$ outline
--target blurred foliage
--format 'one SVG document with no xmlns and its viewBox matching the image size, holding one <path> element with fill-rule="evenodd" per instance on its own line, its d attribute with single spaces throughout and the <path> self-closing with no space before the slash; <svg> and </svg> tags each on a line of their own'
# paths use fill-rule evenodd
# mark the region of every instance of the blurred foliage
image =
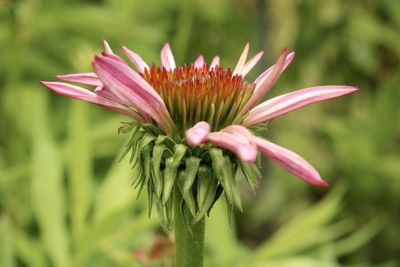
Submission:
<svg viewBox="0 0 400 267">
<path fill-rule="evenodd" d="M 38 80 L 51 80 L 55 74 L 89 71 L 93 54 L 100 52 L 102 38 L 108 39 L 115 49 L 123 43 L 140 54 L 149 62 L 159 63 L 158 52 L 164 42 L 171 41 L 178 63 L 191 62 L 200 51 L 209 61 L 216 52 L 222 57 L 222 65 L 233 66 L 247 40 L 253 45 L 252 53 L 261 48 L 266 51 L 264 60 L 249 78 L 254 79 L 257 73 L 273 62 L 282 48 L 289 47 L 297 52 L 296 59 L 283 75 L 271 94 L 278 94 L 317 84 L 347 84 L 360 86 L 360 93 L 297 111 L 273 122 L 266 137 L 292 149 L 309 159 L 332 185 L 329 189 L 311 188 L 265 160 L 263 180 L 256 197 L 244 186 L 242 194 L 246 197 L 245 212 L 236 216 L 236 224 L 232 229 L 226 224 L 224 203 L 217 204 L 208 221 L 207 238 L 207 266 L 301 267 L 372 266 L 392 267 L 399 266 L 400 236 L 400 123 L 399 95 L 400 69 L 400 2 L 395 0 L 320 0 L 241 1 L 209 0 L 186 1 L 182 0 L 0 0 L 0 266 L 66 267 L 71 266 L 141 266 L 135 255 L 150 253 L 154 259 L 153 266 L 168 266 L 171 255 L 168 242 L 161 247 L 157 219 L 147 217 L 145 197 L 136 200 L 134 189 L 129 187 L 136 170 L 131 170 L 126 162 L 116 163 L 126 137 L 115 134 L 122 117 L 96 107 L 57 96 L 39 85 Z"/>
</svg>

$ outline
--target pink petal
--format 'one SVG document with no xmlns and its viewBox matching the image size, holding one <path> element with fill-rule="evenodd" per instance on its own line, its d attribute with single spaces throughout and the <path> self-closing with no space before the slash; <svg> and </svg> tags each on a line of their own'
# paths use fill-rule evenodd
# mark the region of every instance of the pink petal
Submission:
<svg viewBox="0 0 400 267">
<path fill-rule="evenodd" d="M 139 72 L 143 73 L 145 70 L 150 68 L 148 66 L 140 56 L 134 52 L 130 50 L 124 46 L 122 46 L 122 49 L 125 54 L 131 61 L 136 67 Z"/>
<path fill-rule="evenodd" d="M 186 131 L 186 139 L 188 144 L 193 147 L 197 146 L 205 141 L 210 131 L 210 127 L 208 123 L 204 121 L 201 121 L 196 124 L 191 128 Z"/>
<path fill-rule="evenodd" d="M 169 43 L 166 43 L 163 47 L 161 51 L 161 62 L 164 68 L 168 70 L 172 70 L 176 68 L 174 57 L 170 46 Z"/>
<path fill-rule="evenodd" d="M 243 51 L 235 68 L 233 72 L 233 76 L 234 75 L 240 74 L 246 62 L 247 57 L 249 49 L 249 43 L 247 43 Z"/>
<path fill-rule="evenodd" d="M 247 128 L 241 125 L 230 125 L 226 127 L 222 130 L 222 131 L 234 134 L 237 136 L 241 137 L 244 140 L 254 146 L 255 150 L 256 149 L 256 145 L 255 141 L 254 136 Z"/>
<path fill-rule="evenodd" d="M 268 69 L 258 76 L 256 80 L 253 82 L 256 84 L 260 83 L 264 78 L 270 75 L 273 69 L 274 65 L 268 68 Z M 295 56 L 295 52 L 292 52 L 287 55 L 282 72 L 290 65 L 293 60 Z"/>
<path fill-rule="evenodd" d="M 220 58 L 219 56 L 215 56 L 212 60 L 211 64 L 209 68 L 210 69 L 216 68 L 215 67 L 220 65 Z"/>
<path fill-rule="evenodd" d="M 112 53 L 106 52 L 108 51 L 103 51 L 102 54 L 103 56 L 111 59 L 115 61 L 117 61 L 126 65 L 128 65 L 125 61 L 124 59 L 119 56 Z"/>
<path fill-rule="evenodd" d="M 101 56 L 96 56 L 94 61 L 93 66 L 98 76 L 106 87 L 113 95 L 136 108 L 140 111 L 152 117 L 167 132 L 172 131 L 172 122 L 168 112 L 162 99 L 157 93 L 139 74 L 134 71 L 127 65 L 119 62 L 107 57 Z"/>
<path fill-rule="evenodd" d="M 251 70 L 259 61 L 262 57 L 264 53 L 265 52 L 261 51 L 258 53 L 245 64 L 242 69 L 240 73 L 239 74 L 244 77 L 248 74 Z"/>
<path fill-rule="evenodd" d="M 113 52 L 108 42 L 104 39 L 103 40 L 104 49 L 107 53 L 112 54 L 113 54 Z"/>
<path fill-rule="evenodd" d="M 350 86 L 318 86 L 316 87 L 306 88 L 270 99 L 252 109 L 244 120 L 244 124 L 247 128 L 257 124 L 262 123 L 291 111 L 313 103 L 333 98 L 352 93 L 358 90 L 357 88 Z"/>
<path fill-rule="evenodd" d="M 116 102 L 125 106 L 127 106 L 131 105 L 130 108 L 135 110 L 136 112 L 137 110 L 137 108 L 132 106 L 133 105 L 124 102 L 123 100 L 119 99 L 113 94 L 107 88 L 102 85 L 99 85 L 94 91 L 94 93 L 109 100 Z M 151 122 L 151 117 L 148 115 L 142 112 L 139 112 L 141 117 L 142 117 L 145 122 Z"/>
<path fill-rule="evenodd" d="M 108 90 L 102 85 L 101 85 L 97 87 L 96 87 L 94 91 L 93 92 L 98 95 L 115 102 L 125 105 L 128 105 L 119 99 Z"/>
<path fill-rule="evenodd" d="M 243 132 L 242 129 L 236 129 L 238 128 L 228 126 L 228 127 L 221 131 L 208 134 L 207 141 L 212 143 L 218 146 L 226 149 L 231 151 L 237 155 L 242 161 L 246 162 L 255 163 L 257 156 L 257 148 L 254 143 L 254 139 L 253 135 L 249 132 L 252 137 L 248 137 L 248 134 Z"/>
<path fill-rule="evenodd" d="M 84 101 L 99 105 L 128 116 L 138 121 L 144 120 L 137 114 L 130 109 L 120 104 L 113 101 L 109 100 L 90 91 L 83 88 L 65 83 L 57 82 L 49 82 L 41 81 L 41 85 L 42 84 L 53 91 L 61 95 L 75 99 L 83 100 Z"/>
<path fill-rule="evenodd" d="M 71 82 L 79 83 L 85 85 L 94 86 L 98 86 L 102 84 L 95 73 L 91 72 L 87 73 L 70 74 L 62 75 L 57 75 L 56 78 L 60 80 Z"/>
<path fill-rule="evenodd" d="M 203 67 L 203 66 L 205 63 L 204 57 L 201 55 L 200 54 L 196 60 L 195 59 L 194 66 L 195 68 L 199 68 Z"/>
<path fill-rule="evenodd" d="M 283 69 L 288 50 L 284 48 L 284 50 L 277 61 L 275 65 L 273 65 L 272 69 L 271 74 L 265 77 L 264 78 L 260 83 L 256 84 L 256 86 L 255 91 L 241 111 L 238 116 L 241 116 L 260 102 L 266 93 L 270 90 L 277 80 Z"/>
<path fill-rule="evenodd" d="M 294 175 L 298 177 L 308 183 L 318 186 L 328 186 L 328 183 L 321 178 L 319 174 L 314 167 L 310 165 L 307 161 L 295 153 L 294 152 L 263 139 L 255 136 L 255 138 L 259 151 L 264 154 L 270 158 L 275 162 Z"/>
</svg>

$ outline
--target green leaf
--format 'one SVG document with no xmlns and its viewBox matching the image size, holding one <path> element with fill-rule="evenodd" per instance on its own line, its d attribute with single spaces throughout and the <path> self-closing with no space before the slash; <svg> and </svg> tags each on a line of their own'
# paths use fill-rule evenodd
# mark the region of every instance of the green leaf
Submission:
<svg viewBox="0 0 400 267">
<path fill-rule="evenodd" d="M 68 158 L 69 184 L 69 189 L 71 204 L 71 221 L 74 240 L 79 238 L 85 230 L 86 226 L 87 215 L 89 211 L 91 203 L 92 184 L 93 176 L 92 166 L 93 160 L 91 144 L 91 137 L 86 133 L 90 130 L 89 121 L 89 115 L 88 110 L 89 106 L 81 102 L 71 102 L 70 107 L 71 107 L 70 114 L 69 127 Z"/>
<path fill-rule="evenodd" d="M 37 102 L 34 106 L 36 107 L 33 112 L 35 116 L 43 120 L 34 127 L 33 132 L 32 165 L 31 196 L 34 214 L 40 230 L 42 238 L 47 250 L 49 258 L 56 267 L 65 267 L 70 266 L 69 237 L 67 232 L 65 202 L 65 189 L 63 177 L 63 162 L 60 156 L 59 149 L 54 142 L 50 134 L 47 130 L 45 119 L 47 115 L 46 104 L 41 100 L 37 94 Z"/>
</svg>

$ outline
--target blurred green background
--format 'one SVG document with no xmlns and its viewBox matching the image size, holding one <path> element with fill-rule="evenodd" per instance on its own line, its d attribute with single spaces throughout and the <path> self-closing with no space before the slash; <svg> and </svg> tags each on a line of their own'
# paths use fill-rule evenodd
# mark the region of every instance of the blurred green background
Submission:
<svg viewBox="0 0 400 267">
<path fill-rule="evenodd" d="M 171 255 L 171 245 L 160 232 L 156 216 L 147 219 L 145 196 L 136 200 L 135 191 L 130 185 L 135 174 L 126 161 L 117 162 L 127 136 L 117 134 L 117 129 L 126 118 L 95 106 L 61 97 L 40 86 L 38 80 L 53 80 L 56 74 L 90 71 L 93 54 L 101 51 L 103 37 L 109 41 L 115 52 L 120 52 L 119 46 L 123 44 L 142 55 L 146 61 L 159 63 L 159 52 L 164 42 L 171 42 L 178 63 L 191 63 L 200 52 L 209 60 L 216 54 L 221 55 L 223 66 L 234 66 L 246 42 L 250 42 L 252 54 L 262 49 L 266 52 L 262 62 L 248 77 L 252 80 L 276 59 L 282 49 L 286 46 L 297 52 L 295 61 L 281 77 L 270 95 L 275 95 L 310 86 L 324 84 L 358 85 L 360 93 L 305 108 L 274 121 L 265 136 L 271 140 L 296 151 L 310 161 L 332 185 L 328 188 L 312 188 L 264 159 L 263 178 L 256 197 L 243 183 L 244 213 L 237 212 L 234 225 L 229 229 L 223 202 L 215 207 L 208 222 L 206 255 L 208 267 L 303 267 L 370 266 L 393 267 L 400 266 L 400 112 L 399 104 L 400 61 L 400 0 L 296 0 L 244 0 L 240 1 L 218 0 L 117 0 L 0 0 L 0 266 L 65 267 L 141 266 L 134 254 L 141 252 L 154 259 L 149 266 L 167 266 Z"/>
</svg>

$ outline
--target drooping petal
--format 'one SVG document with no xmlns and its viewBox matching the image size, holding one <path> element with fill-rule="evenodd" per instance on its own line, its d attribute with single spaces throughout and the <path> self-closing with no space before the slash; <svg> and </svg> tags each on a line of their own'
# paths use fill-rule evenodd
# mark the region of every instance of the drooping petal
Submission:
<svg viewBox="0 0 400 267">
<path fill-rule="evenodd" d="M 174 58 L 171 47 L 170 47 L 169 43 L 166 43 L 163 47 L 161 51 L 161 62 L 163 66 L 164 67 L 168 70 L 172 70 L 176 67 Z"/>
<path fill-rule="evenodd" d="M 265 52 L 261 51 L 258 53 L 245 64 L 242 69 L 240 73 L 239 74 L 243 76 L 244 78 L 259 61 L 262 57 L 264 53 Z"/>
<path fill-rule="evenodd" d="M 125 106 L 129 106 L 130 108 L 134 110 L 142 117 L 145 122 L 151 122 L 152 118 L 150 116 L 143 112 L 138 111 L 136 107 L 132 106 L 132 104 L 131 103 L 127 103 L 121 99 L 117 98 L 114 94 L 103 85 L 101 85 L 97 87 L 96 88 L 93 92 L 98 95 L 107 99 L 123 105 Z"/>
<path fill-rule="evenodd" d="M 251 136 L 250 138 L 247 138 L 247 134 L 243 133 L 242 129 L 238 130 L 237 128 L 232 127 L 226 131 L 226 129 L 218 132 L 213 132 L 207 135 L 207 141 L 221 147 L 231 151 L 237 155 L 241 160 L 245 162 L 254 163 L 257 158 L 257 148 L 254 143 L 253 135 L 249 132 Z"/>
<path fill-rule="evenodd" d="M 258 76 L 254 82 L 255 84 L 259 84 L 264 78 L 271 74 L 271 73 L 273 69 L 274 65 L 270 67 Z M 295 52 L 290 52 L 287 56 L 285 60 L 284 66 L 281 72 L 282 72 L 290 65 L 293 60 L 295 56 Z"/>
<path fill-rule="evenodd" d="M 203 66 L 205 63 L 204 57 L 201 55 L 200 54 L 196 60 L 195 60 L 194 64 L 195 68 L 199 68 L 203 67 Z"/>
<path fill-rule="evenodd" d="M 256 148 L 256 143 L 254 137 L 254 135 L 245 127 L 241 125 L 228 125 L 230 126 L 225 127 L 222 131 L 234 134 L 237 136 L 241 136 L 244 140 L 254 146 L 255 150 Z"/>
<path fill-rule="evenodd" d="M 143 73 L 145 70 L 150 68 L 148 66 L 140 56 L 134 52 L 128 49 L 127 47 L 123 46 L 122 45 L 122 49 L 125 54 L 131 61 L 135 66 L 139 72 Z"/>
<path fill-rule="evenodd" d="M 61 95 L 75 99 L 83 100 L 84 101 L 99 105 L 128 116 L 138 121 L 144 120 L 136 113 L 127 107 L 98 95 L 90 91 L 83 88 L 65 83 L 57 82 L 49 82 L 41 81 L 41 85 L 42 84 L 53 91 Z"/>
<path fill-rule="evenodd" d="M 93 92 L 98 95 L 110 100 L 121 104 L 126 105 L 126 103 L 124 103 L 119 99 L 115 96 L 108 90 L 102 85 L 101 85 L 97 87 L 96 88 Z"/>
<path fill-rule="evenodd" d="M 218 56 L 214 56 L 214 58 L 213 58 L 210 66 L 209 69 L 211 69 L 215 68 L 215 67 L 220 65 L 220 57 Z"/>
<path fill-rule="evenodd" d="M 68 74 L 64 75 L 57 75 L 56 78 L 60 80 L 71 82 L 79 83 L 85 85 L 94 86 L 98 86 L 102 84 L 95 73 L 91 72 L 87 73 Z"/>
<path fill-rule="evenodd" d="M 188 144 L 194 147 L 197 146 L 202 143 L 206 140 L 208 135 L 210 132 L 210 127 L 208 123 L 204 121 L 201 121 L 196 124 L 191 128 L 186 131 L 186 140 Z"/>
<path fill-rule="evenodd" d="M 288 93 L 268 100 L 252 109 L 244 120 L 244 124 L 247 128 L 257 124 L 262 123 L 289 112 L 307 105 L 352 93 L 358 90 L 357 88 L 350 86 L 317 86 L 315 87 L 307 88 Z"/>
<path fill-rule="evenodd" d="M 162 99 L 157 93 L 139 74 L 134 71 L 127 65 L 119 62 L 107 57 L 101 56 L 96 56 L 94 61 L 93 66 L 98 76 L 110 92 L 118 98 L 129 103 L 138 110 L 150 116 L 167 132 L 172 131 L 172 122 L 168 112 Z"/>
<path fill-rule="evenodd" d="M 321 178 L 319 174 L 311 164 L 294 152 L 270 142 L 264 139 L 257 137 L 255 138 L 257 145 L 259 151 L 267 156 L 272 160 L 291 173 L 296 176 L 308 183 L 319 186 L 328 186 L 328 183 Z"/>
<path fill-rule="evenodd" d="M 287 54 L 288 50 L 284 49 L 278 60 L 272 68 L 271 74 L 265 77 L 264 78 L 260 83 L 256 84 L 256 87 L 252 95 L 236 117 L 240 119 L 245 114 L 260 102 L 265 94 L 270 90 L 277 80 L 279 76 L 282 71 Z"/>
<path fill-rule="evenodd" d="M 233 76 L 234 75 L 240 74 L 246 62 L 247 57 L 249 50 L 249 43 L 247 43 L 243 51 L 235 68 L 233 72 Z"/>
</svg>

